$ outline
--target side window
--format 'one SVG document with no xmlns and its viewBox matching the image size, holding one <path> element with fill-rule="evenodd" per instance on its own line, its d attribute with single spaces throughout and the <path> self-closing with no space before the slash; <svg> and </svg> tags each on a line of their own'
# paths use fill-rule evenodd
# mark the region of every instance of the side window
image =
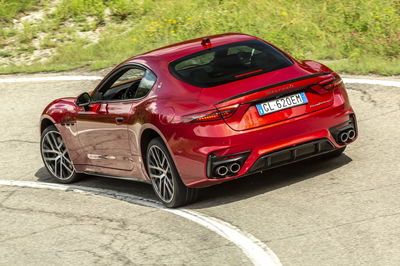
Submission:
<svg viewBox="0 0 400 266">
<path fill-rule="evenodd" d="M 149 92 L 153 86 L 156 80 L 156 76 L 155 75 L 152 71 L 148 70 L 147 70 L 145 74 L 141 80 L 138 87 L 136 91 L 135 98 L 140 98 L 146 96 Z"/>
<path fill-rule="evenodd" d="M 106 101 L 132 99 L 140 98 L 146 95 L 151 89 L 156 80 L 156 76 L 153 72 L 137 66 L 133 66 L 133 67 L 122 70 L 118 72 L 105 84 L 97 91 L 94 96 L 95 100 Z"/>
<path fill-rule="evenodd" d="M 126 83 L 132 82 L 139 79 L 143 77 L 144 71 L 144 70 L 136 68 L 133 68 L 128 70 L 124 73 L 113 83 L 111 87 L 115 87 Z"/>
</svg>

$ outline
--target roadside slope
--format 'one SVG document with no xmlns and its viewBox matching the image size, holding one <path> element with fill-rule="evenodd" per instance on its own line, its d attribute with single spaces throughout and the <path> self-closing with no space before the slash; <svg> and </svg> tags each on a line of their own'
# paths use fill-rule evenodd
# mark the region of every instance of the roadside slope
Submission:
<svg viewBox="0 0 400 266">
<path fill-rule="evenodd" d="M 227 32 L 242 32 L 258 36 L 272 42 L 299 59 L 321 60 L 338 71 L 363 74 L 372 73 L 391 75 L 400 73 L 400 46 L 398 30 L 400 26 L 400 6 L 396 0 L 362 0 L 348 1 L 342 0 L 328 1 L 308 0 L 297 3 L 287 0 L 268 2 L 262 0 L 246 1 L 222 0 L 163 0 L 162 4 L 154 0 L 90 0 L 25 0 L 21 2 L 38 2 L 38 5 L 28 5 L 19 11 L 9 12 L 13 3 L 20 3 L 21 1 L 9 0 L 7 5 L 1 5 L 0 18 L 0 73 L 6 73 L 68 70 L 83 67 L 98 69 L 109 67 L 136 54 L 169 44 L 197 37 Z M 12 17 L 1 15 L 13 13 Z"/>
</svg>

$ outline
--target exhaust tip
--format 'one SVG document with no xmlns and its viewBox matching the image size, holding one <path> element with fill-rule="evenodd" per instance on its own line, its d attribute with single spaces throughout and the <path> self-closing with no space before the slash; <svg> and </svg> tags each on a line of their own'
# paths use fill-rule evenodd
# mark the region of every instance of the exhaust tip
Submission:
<svg viewBox="0 0 400 266">
<path fill-rule="evenodd" d="M 346 132 L 342 132 L 339 136 L 339 138 L 342 143 L 346 143 L 348 141 L 349 137 L 348 133 Z"/>
<path fill-rule="evenodd" d="M 220 176 L 225 176 L 228 172 L 228 168 L 225 166 L 219 166 L 218 168 L 217 166 L 216 173 Z"/>
<path fill-rule="evenodd" d="M 229 168 L 229 169 L 232 173 L 236 173 L 240 171 L 239 170 L 241 169 L 241 167 L 239 163 L 232 163 Z"/>
<path fill-rule="evenodd" d="M 351 129 L 350 129 L 347 134 L 348 134 L 348 138 L 351 140 L 353 140 L 355 138 L 356 134 L 355 130 Z"/>
</svg>

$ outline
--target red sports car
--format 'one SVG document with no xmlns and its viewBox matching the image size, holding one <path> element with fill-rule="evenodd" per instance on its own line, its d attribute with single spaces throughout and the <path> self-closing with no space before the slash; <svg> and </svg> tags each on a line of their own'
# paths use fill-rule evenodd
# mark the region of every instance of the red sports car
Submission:
<svg viewBox="0 0 400 266">
<path fill-rule="evenodd" d="M 140 180 L 151 183 L 158 198 L 168 207 L 175 207 L 192 202 L 196 199 L 198 189 L 323 154 L 338 155 L 357 138 L 356 119 L 343 83 L 338 74 L 322 64 L 308 60 L 299 62 L 275 46 L 254 36 L 232 33 L 196 39 L 165 47 L 128 59 L 114 68 L 92 92 L 53 101 L 45 109 L 40 120 L 41 140 L 41 154 L 45 165 L 50 174 L 60 182 L 67 183 L 74 181 L 83 173 Z"/>
</svg>

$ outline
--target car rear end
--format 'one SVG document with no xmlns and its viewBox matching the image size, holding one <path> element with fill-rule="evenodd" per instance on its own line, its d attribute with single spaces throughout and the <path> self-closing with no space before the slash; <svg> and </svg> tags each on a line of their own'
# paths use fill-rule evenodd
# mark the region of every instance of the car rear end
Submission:
<svg viewBox="0 0 400 266">
<path fill-rule="evenodd" d="M 179 79 L 185 83 L 202 88 L 197 102 L 211 107 L 204 111 L 185 115 L 181 118 L 187 129 L 181 133 L 184 139 L 193 140 L 187 149 L 196 153 L 196 160 L 200 163 L 188 168 L 188 158 L 183 165 L 178 155 L 177 166 L 186 185 L 197 187 L 205 186 L 259 172 L 341 149 L 357 138 L 357 127 L 354 113 L 350 105 L 344 85 L 340 77 L 329 69 L 321 65 L 320 69 L 311 69 L 302 65 L 275 47 L 260 40 L 255 40 L 227 45 L 206 50 L 176 61 L 170 65 L 171 72 Z M 223 62 L 225 56 L 227 62 Z"/>
</svg>

